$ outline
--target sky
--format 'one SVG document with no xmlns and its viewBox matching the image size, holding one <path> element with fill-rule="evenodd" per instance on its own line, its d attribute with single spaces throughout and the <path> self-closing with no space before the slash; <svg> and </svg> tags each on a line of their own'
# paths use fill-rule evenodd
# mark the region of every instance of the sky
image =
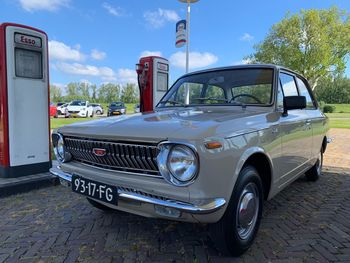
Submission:
<svg viewBox="0 0 350 263">
<path fill-rule="evenodd" d="M 135 65 L 141 56 L 154 55 L 162 56 L 170 61 L 170 84 L 185 73 L 185 48 L 175 48 L 175 25 L 177 21 L 186 18 L 186 5 L 177 0 L 108 0 L 104 1 L 90 0 L 0 0 L 0 22 L 11 22 L 23 24 L 38 28 L 46 32 L 49 38 L 50 82 L 62 88 L 70 82 L 82 81 L 99 85 L 108 82 L 121 84 L 130 83 L 136 83 Z M 190 71 L 214 67 L 226 66 L 245 63 L 244 57 L 254 52 L 253 46 L 264 39 L 272 25 L 280 21 L 288 12 L 292 14 L 297 13 L 302 9 L 338 7 L 349 12 L 350 8 L 350 0 L 286 0 L 282 1 L 272 0 L 255 0 L 245 1 L 223 0 L 201 0 L 191 6 Z M 350 62 L 347 62 L 346 76 L 350 76 Z"/>
</svg>

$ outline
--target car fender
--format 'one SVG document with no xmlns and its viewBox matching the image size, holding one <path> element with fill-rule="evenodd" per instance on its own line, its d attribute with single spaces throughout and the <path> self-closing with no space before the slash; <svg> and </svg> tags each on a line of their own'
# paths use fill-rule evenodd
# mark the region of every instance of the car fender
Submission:
<svg viewBox="0 0 350 263">
<path fill-rule="evenodd" d="M 273 163 L 270 156 L 269 155 L 262 147 L 256 146 L 254 146 L 249 148 L 244 151 L 236 165 L 234 175 L 235 180 L 234 183 L 236 183 L 236 181 L 238 178 L 240 172 L 244 166 L 247 160 L 254 154 L 259 153 L 264 155 L 267 159 L 269 163 L 271 172 L 271 185 L 273 181 L 273 172 L 274 170 Z"/>
</svg>

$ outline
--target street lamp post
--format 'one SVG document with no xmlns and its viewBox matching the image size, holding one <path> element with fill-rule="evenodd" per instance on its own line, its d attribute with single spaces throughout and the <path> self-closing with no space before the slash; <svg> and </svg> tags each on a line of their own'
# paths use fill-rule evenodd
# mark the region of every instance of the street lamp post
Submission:
<svg viewBox="0 0 350 263">
<path fill-rule="evenodd" d="M 190 4 L 193 3 L 200 1 L 198 0 L 177 0 L 183 3 L 187 3 L 187 11 L 186 28 L 186 73 L 190 72 L 189 71 L 189 53 L 190 35 Z"/>
</svg>

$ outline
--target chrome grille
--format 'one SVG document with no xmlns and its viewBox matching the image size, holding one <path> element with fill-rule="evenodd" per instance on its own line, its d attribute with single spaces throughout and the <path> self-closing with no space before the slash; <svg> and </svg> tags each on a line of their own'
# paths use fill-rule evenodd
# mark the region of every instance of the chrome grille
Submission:
<svg viewBox="0 0 350 263">
<path fill-rule="evenodd" d="M 137 143 L 131 143 L 103 141 L 98 140 L 86 139 L 71 137 L 65 137 L 64 142 L 67 150 L 71 153 L 74 160 L 99 167 L 111 170 L 115 170 L 152 175 L 159 176 L 160 177 L 156 160 L 158 152 L 156 145 Z M 94 148 L 107 150 L 105 156 L 96 156 L 93 151 Z"/>
</svg>

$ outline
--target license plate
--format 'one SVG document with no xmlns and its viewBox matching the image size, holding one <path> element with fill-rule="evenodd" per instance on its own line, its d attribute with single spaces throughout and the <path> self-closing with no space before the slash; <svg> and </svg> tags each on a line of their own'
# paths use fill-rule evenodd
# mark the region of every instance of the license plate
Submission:
<svg viewBox="0 0 350 263">
<path fill-rule="evenodd" d="M 77 117 L 77 114 L 74 113 L 69 115 L 73 116 L 71 117 Z"/>
<path fill-rule="evenodd" d="M 113 112 L 113 114 L 120 115 L 120 112 Z"/>
<path fill-rule="evenodd" d="M 104 202 L 116 205 L 118 204 L 118 198 L 117 187 L 91 180 L 81 177 L 82 176 L 73 175 L 72 178 L 72 191 Z"/>
</svg>

